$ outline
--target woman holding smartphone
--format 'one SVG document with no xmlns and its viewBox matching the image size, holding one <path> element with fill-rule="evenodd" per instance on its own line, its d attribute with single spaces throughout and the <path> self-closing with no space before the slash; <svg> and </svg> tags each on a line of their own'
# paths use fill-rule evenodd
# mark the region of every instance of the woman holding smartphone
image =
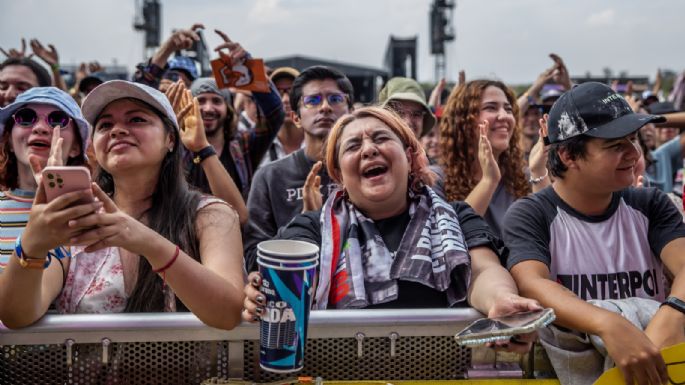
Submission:
<svg viewBox="0 0 685 385">
<path fill-rule="evenodd" d="M 30 325 L 43 315 L 52 301 L 57 299 L 57 309 L 64 313 L 147 312 L 188 309 L 209 326 L 230 329 L 239 323 L 244 278 L 240 227 L 237 215 L 225 202 L 190 190 L 184 178 L 179 127 L 175 114 L 167 98 L 157 90 L 137 83 L 115 80 L 99 85 L 83 102 L 84 117 L 93 125 L 93 147 L 99 165 L 92 189 L 65 194 L 46 204 L 43 191 L 40 185 L 25 232 L 14 253 L 42 259 L 48 250 L 60 244 L 79 245 L 72 247 L 72 258 L 65 258 L 66 278 L 52 266 L 42 269 L 25 269 L 13 257 L 0 280 L 0 318 L 9 328 Z M 83 204 L 75 203 L 92 194 L 97 198 L 95 202 Z"/>
<path fill-rule="evenodd" d="M 51 152 L 53 156 L 49 163 L 78 166 L 86 163 L 84 148 L 89 138 L 90 126 L 84 118 L 78 105 L 70 95 L 54 87 L 35 87 L 19 95 L 15 101 L 0 111 L 0 188 L 0 252 L 0 275 L 6 267 L 13 253 L 15 241 L 24 231 L 34 199 L 37 183 L 34 175 L 48 164 Z M 51 255 L 62 256 L 65 250 L 58 248 Z"/>
</svg>

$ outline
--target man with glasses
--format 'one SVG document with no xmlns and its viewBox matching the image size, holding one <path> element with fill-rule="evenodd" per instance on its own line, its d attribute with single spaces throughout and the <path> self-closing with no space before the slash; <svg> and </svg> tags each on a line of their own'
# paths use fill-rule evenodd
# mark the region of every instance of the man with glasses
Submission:
<svg viewBox="0 0 685 385">
<path fill-rule="evenodd" d="M 393 111 L 399 115 L 412 129 L 418 139 L 430 132 L 436 123 L 436 118 L 427 104 L 424 91 L 418 83 L 413 79 L 402 77 L 394 77 L 388 81 L 379 94 L 379 103 L 385 108 Z"/>
<path fill-rule="evenodd" d="M 299 149 L 303 148 L 304 144 L 304 133 L 301 127 L 295 125 L 292 118 L 292 110 L 290 106 L 290 94 L 294 80 L 300 75 L 299 71 L 291 67 L 279 67 L 274 70 L 270 77 L 280 94 L 284 106 L 285 114 L 285 118 L 282 126 L 273 142 L 269 148 L 266 155 L 262 160 L 260 167 L 275 160 L 281 159 Z"/>
<path fill-rule="evenodd" d="M 312 168 L 317 164 L 320 181 L 320 192 L 324 201 L 335 185 L 318 162 L 322 160 L 322 152 L 326 138 L 338 118 L 351 111 L 353 103 L 353 87 L 348 78 L 338 70 L 323 66 L 314 66 L 305 70 L 294 80 L 290 94 L 290 102 L 293 113 L 292 118 L 295 125 L 304 131 L 304 148 L 294 152 L 284 158 L 268 164 L 257 171 L 254 177 L 247 204 L 249 215 L 249 220 L 244 232 L 245 258 L 248 271 L 255 270 L 256 247 L 259 242 L 273 238 L 280 227 L 286 224 L 297 214 L 303 210 L 303 187 Z"/>
</svg>

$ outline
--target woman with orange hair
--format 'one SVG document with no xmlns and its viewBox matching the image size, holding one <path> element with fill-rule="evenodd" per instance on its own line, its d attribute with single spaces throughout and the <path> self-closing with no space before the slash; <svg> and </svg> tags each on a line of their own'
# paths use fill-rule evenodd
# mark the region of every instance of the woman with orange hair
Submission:
<svg viewBox="0 0 685 385">
<path fill-rule="evenodd" d="M 321 210 L 302 213 L 279 231 L 277 238 L 310 242 L 320 247 L 320 267 L 313 307 L 317 309 L 370 308 L 441 308 L 469 304 L 490 317 L 539 308 L 536 302 L 519 296 L 512 278 L 500 264 L 496 253 L 500 243 L 482 219 L 464 202 L 446 203 L 430 187 L 436 176 L 429 168 L 425 152 L 410 128 L 394 113 L 378 107 L 360 108 L 340 118 L 329 134 L 325 156 L 327 171 L 342 188 L 328 197 Z M 264 311 L 264 298 L 260 293 L 261 277 L 255 272 L 250 275 L 245 291 L 247 297 L 244 303 L 243 320 L 255 321 Z M 509 344 L 514 351 L 527 351 L 531 335 Z"/>
<path fill-rule="evenodd" d="M 490 80 L 474 80 L 453 89 L 445 105 L 440 125 L 440 138 L 442 154 L 442 166 L 445 198 L 449 201 L 464 201 L 483 217 L 497 235 L 501 234 L 501 224 L 506 211 L 513 201 L 531 193 L 530 182 L 536 190 L 547 183 L 547 175 L 543 157 L 539 156 L 535 158 L 543 161 L 531 161 L 530 179 L 528 181 L 524 173 L 525 164 L 523 152 L 520 147 L 521 129 L 519 123 L 519 109 L 513 91 L 500 81 Z"/>
</svg>

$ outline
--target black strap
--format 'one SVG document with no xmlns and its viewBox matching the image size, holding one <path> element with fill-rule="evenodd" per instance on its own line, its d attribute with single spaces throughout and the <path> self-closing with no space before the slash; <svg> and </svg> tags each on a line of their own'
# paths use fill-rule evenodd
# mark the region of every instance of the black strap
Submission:
<svg viewBox="0 0 685 385">
<path fill-rule="evenodd" d="M 64 290 L 66 283 L 67 276 L 67 272 L 64 267 L 62 259 L 58 258 L 53 258 L 59 262 L 62 272 L 63 281 L 62 282 L 60 293 Z"/>
</svg>

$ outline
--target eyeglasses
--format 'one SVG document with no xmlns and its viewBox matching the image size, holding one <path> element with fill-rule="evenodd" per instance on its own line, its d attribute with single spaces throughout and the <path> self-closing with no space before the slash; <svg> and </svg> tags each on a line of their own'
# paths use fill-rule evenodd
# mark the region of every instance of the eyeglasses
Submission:
<svg viewBox="0 0 685 385">
<path fill-rule="evenodd" d="M 426 112 L 425 110 L 417 110 L 413 111 L 404 109 L 400 107 L 391 105 L 390 108 L 398 115 L 402 118 L 405 119 L 421 119 L 425 116 Z"/>
<path fill-rule="evenodd" d="M 319 107 L 323 102 L 324 95 L 320 94 L 315 94 L 311 95 L 302 96 L 302 100 L 304 107 L 309 109 Z M 330 107 L 334 107 L 342 105 L 347 101 L 347 95 L 342 93 L 332 93 L 325 95 L 325 97 Z"/>
<path fill-rule="evenodd" d="M 67 126 L 71 120 L 71 117 L 66 113 L 60 110 L 56 110 L 51 112 L 45 116 L 43 115 L 39 116 L 37 112 L 30 108 L 23 108 L 14 113 L 13 117 L 16 124 L 23 127 L 31 127 L 38 121 L 38 117 L 43 117 L 48 125 L 53 128 L 59 126 L 63 128 Z"/>
</svg>

